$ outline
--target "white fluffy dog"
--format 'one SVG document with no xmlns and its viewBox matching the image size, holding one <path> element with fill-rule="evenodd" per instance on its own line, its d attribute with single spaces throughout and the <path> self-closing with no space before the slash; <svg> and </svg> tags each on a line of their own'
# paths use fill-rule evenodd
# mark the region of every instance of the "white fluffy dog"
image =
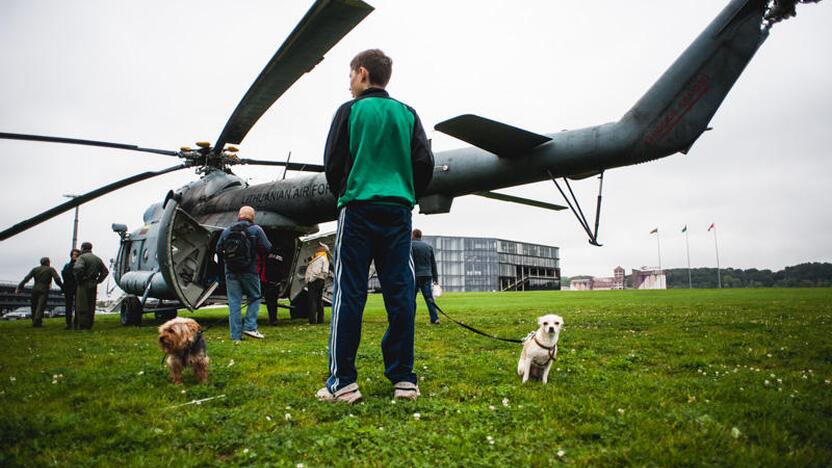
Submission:
<svg viewBox="0 0 832 468">
<path fill-rule="evenodd" d="M 526 383 L 530 377 L 541 380 L 545 384 L 548 380 L 548 376 L 552 363 L 557 358 L 557 345 L 560 332 L 564 322 L 561 316 L 550 314 L 538 318 L 539 328 L 528 335 L 524 341 L 523 348 L 518 364 L 517 372 L 522 378 L 522 383 Z"/>
</svg>

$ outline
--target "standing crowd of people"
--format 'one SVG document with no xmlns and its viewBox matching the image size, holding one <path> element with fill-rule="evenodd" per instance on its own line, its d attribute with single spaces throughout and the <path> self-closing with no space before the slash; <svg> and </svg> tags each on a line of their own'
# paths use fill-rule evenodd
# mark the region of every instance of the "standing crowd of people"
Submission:
<svg viewBox="0 0 832 468">
<path fill-rule="evenodd" d="M 41 327 L 51 286 L 53 280 L 63 292 L 65 299 L 66 329 L 92 329 L 94 321 L 95 309 L 97 294 L 97 286 L 108 276 L 109 272 L 104 263 L 99 257 L 92 253 L 92 243 L 84 242 L 81 246 L 81 250 L 73 249 L 70 253 L 70 260 L 63 268 L 60 277 L 54 268 L 50 266 L 51 260 L 47 257 L 41 258 L 40 265 L 32 269 L 18 285 L 15 292 L 19 294 L 29 280 L 34 279 L 31 296 L 31 317 L 33 326 L 37 328 Z"/>
<path fill-rule="evenodd" d="M 415 399 L 421 396 L 414 368 L 414 338 L 416 295 L 420 290 L 428 307 L 431 323 L 439 324 L 431 288 L 439 280 L 433 248 L 422 240 L 422 231 L 412 228 L 412 210 L 432 179 L 435 162 L 422 124 L 415 109 L 391 97 L 386 88 L 392 73 L 392 60 L 377 48 L 358 53 L 350 63 L 349 86 L 353 99 L 338 107 L 325 144 L 324 165 L 329 188 L 337 200 L 338 218 L 335 242 L 331 316 L 328 349 L 329 370 L 326 385 L 315 394 L 322 401 L 352 403 L 362 398 L 357 381 L 356 356 L 361 336 L 362 318 L 368 291 L 368 275 L 371 262 L 375 264 L 389 323 L 381 343 L 386 378 L 392 382 L 394 398 Z M 230 336 L 235 345 L 245 338 L 264 339 L 257 325 L 258 312 L 264 295 L 268 306 L 270 324 L 276 324 L 278 284 L 274 272 L 282 259 L 262 228 L 255 223 L 255 209 L 245 205 L 238 212 L 238 221 L 223 230 L 215 247 L 223 270 L 228 303 Z M 67 309 L 67 328 L 91 329 L 93 324 L 97 285 L 109 274 L 101 259 L 92 253 L 92 245 L 85 241 L 80 251 L 73 250 L 60 278 L 47 257 L 22 280 L 20 288 L 31 278 L 36 279 L 32 295 L 33 325 L 39 328 L 52 279 L 65 290 Z M 324 323 L 322 295 L 330 272 L 329 247 L 321 243 L 308 261 L 304 279 L 309 324 Z M 242 317 L 242 296 L 246 296 L 246 314 Z"/>
</svg>

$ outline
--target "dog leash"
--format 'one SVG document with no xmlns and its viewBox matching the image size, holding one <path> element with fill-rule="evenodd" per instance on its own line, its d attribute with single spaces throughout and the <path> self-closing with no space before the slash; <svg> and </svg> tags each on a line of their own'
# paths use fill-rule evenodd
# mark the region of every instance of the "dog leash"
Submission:
<svg viewBox="0 0 832 468">
<path fill-rule="evenodd" d="M 453 322 L 462 327 L 477 334 L 500 341 L 523 344 L 525 340 L 521 340 L 498 337 L 487 333 L 465 324 L 456 320 L 450 316 L 439 307 L 434 299 L 432 302 L 434 306 L 440 313 Z"/>
</svg>

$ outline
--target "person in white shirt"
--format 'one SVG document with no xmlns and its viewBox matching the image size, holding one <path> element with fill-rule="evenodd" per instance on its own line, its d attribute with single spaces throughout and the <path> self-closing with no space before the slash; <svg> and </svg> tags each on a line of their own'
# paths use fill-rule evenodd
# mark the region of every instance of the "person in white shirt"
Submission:
<svg viewBox="0 0 832 468">
<path fill-rule="evenodd" d="M 308 264 L 305 275 L 308 301 L 308 319 L 310 324 L 323 323 L 324 319 L 324 311 L 322 297 L 325 281 L 329 273 L 329 261 L 328 257 L 329 249 L 325 244 L 320 243 Z"/>
</svg>

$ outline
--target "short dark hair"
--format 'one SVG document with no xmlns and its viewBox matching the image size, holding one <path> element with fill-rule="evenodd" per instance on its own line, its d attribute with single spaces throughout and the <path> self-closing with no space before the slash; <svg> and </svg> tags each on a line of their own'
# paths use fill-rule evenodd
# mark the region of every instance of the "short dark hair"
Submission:
<svg viewBox="0 0 832 468">
<path fill-rule="evenodd" d="M 81 251 L 79 249 L 75 248 L 70 251 L 70 256 L 71 258 L 72 254 L 76 253 L 80 255 Z"/>
<path fill-rule="evenodd" d="M 42 257 L 40 260 L 40 265 L 45 266 L 49 265 L 50 264 L 50 260 L 49 257 Z"/>
<path fill-rule="evenodd" d="M 350 63 L 350 69 L 357 72 L 360 67 L 364 67 L 368 71 L 370 84 L 375 84 L 383 87 L 387 85 L 390 79 L 392 72 L 392 59 L 384 54 L 380 49 L 370 49 L 359 53 L 354 57 Z"/>
<path fill-rule="evenodd" d="M 93 247 L 93 245 L 89 242 L 83 242 L 81 245 L 81 250 L 84 251 L 91 251 Z"/>
<path fill-rule="evenodd" d="M 413 232 L 413 237 L 416 239 L 421 239 L 422 237 L 422 231 L 419 229 L 414 229 Z"/>
</svg>

